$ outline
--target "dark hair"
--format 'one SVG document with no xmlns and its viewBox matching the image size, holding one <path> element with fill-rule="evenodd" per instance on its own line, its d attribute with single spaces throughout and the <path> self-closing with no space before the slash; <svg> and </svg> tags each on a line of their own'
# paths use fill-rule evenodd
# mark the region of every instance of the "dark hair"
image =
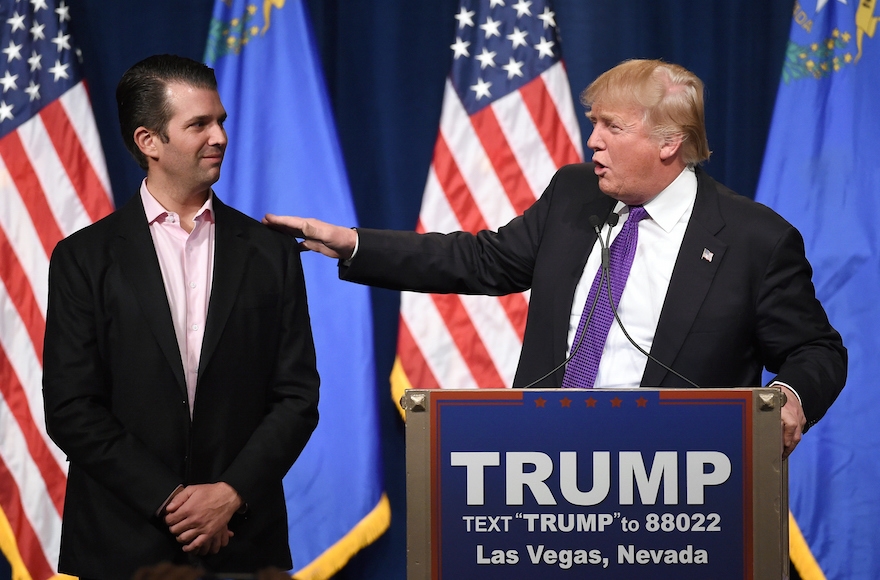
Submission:
<svg viewBox="0 0 880 580">
<path fill-rule="evenodd" d="M 217 83 L 213 69 L 203 64 L 188 58 L 168 54 L 151 56 L 135 64 L 124 73 L 116 89 L 116 97 L 120 127 L 124 143 L 142 169 L 148 169 L 147 160 L 134 141 L 134 132 L 138 127 L 143 126 L 158 133 L 164 142 L 168 142 L 167 127 L 173 112 L 167 100 L 166 88 L 169 83 L 179 83 L 198 88 L 217 90 Z"/>
</svg>

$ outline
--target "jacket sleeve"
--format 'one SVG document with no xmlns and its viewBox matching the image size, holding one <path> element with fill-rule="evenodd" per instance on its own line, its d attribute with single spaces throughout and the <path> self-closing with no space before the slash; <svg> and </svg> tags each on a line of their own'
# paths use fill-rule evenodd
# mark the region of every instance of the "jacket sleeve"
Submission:
<svg viewBox="0 0 880 580">
<path fill-rule="evenodd" d="M 96 295 L 100 277 L 94 264 L 87 264 L 77 246 L 68 240 L 58 244 L 51 258 L 49 276 L 49 296 L 44 347 L 43 393 L 48 434 L 68 457 L 71 463 L 146 518 L 152 518 L 170 493 L 181 483 L 180 478 L 136 437 L 132 435 L 112 413 L 113 395 L 107 362 L 102 354 L 104 348 L 98 327 L 103 315 Z"/>
<path fill-rule="evenodd" d="M 292 240 L 285 239 L 284 275 L 282 283 L 280 311 L 278 317 L 278 338 L 274 345 L 274 367 L 270 373 L 266 411 L 261 420 L 234 459 L 218 478 L 236 489 L 247 502 L 271 489 L 269 483 L 279 484 L 305 446 L 318 422 L 319 378 L 308 310 L 306 291 L 301 260 Z"/>
<path fill-rule="evenodd" d="M 540 198 L 522 214 L 495 231 L 483 230 L 475 234 L 461 231 L 446 234 L 358 229 L 359 246 L 357 255 L 351 261 L 340 261 L 340 278 L 349 281 L 396 290 L 408 291 L 486 295 L 504 295 L 527 290 L 532 286 L 532 278 L 541 240 L 551 210 L 558 173 Z"/>
<path fill-rule="evenodd" d="M 815 291 L 811 281 L 812 271 L 806 257 L 802 238 L 795 228 L 788 226 L 773 250 L 757 298 L 757 336 L 766 368 L 777 375 L 775 379 L 791 386 L 801 397 L 808 428 L 819 421 L 840 393 L 846 380 L 847 354 L 839 334 L 830 325 L 825 312 L 815 295 Z"/>
</svg>

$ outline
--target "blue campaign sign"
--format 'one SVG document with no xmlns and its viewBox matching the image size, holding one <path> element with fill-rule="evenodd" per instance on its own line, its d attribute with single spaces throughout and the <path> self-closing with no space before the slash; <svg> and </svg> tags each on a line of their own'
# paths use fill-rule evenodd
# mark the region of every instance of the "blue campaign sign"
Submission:
<svg viewBox="0 0 880 580">
<path fill-rule="evenodd" d="M 432 579 L 544 579 L 585 577 L 608 579 L 654 578 L 739 580 L 752 577 L 752 486 L 751 445 L 752 399 L 749 391 L 664 391 L 640 389 L 623 391 L 529 390 L 436 393 L 431 409 L 432 518 Z"/>
</svg>

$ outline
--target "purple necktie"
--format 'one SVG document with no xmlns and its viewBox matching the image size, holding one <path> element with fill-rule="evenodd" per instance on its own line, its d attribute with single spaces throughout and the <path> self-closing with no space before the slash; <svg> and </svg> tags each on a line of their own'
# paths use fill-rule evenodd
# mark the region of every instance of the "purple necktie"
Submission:
<svg viewBox="0 0 880 580">
<path fill-rule="evenodd" d="M 602 273 L 601 266 L 592 284 L 577 330 L 572 348 L 577 344 L 584 332 L 589 313 L 598 291 L 600 293 L 582 344 L 566 367 L 562 388 L 593 388 L 598 371 L 600 360 L 614 316 L 608 299 L 607 278 L 599 289 Z M 632 265 L 638 240 L 638 223 L 649 215 L 642 206 L 631 206 L 628 218 L 610 248 L 609 265 L 612 294 L 615 306 L 618 305 Z"/>
</svg>

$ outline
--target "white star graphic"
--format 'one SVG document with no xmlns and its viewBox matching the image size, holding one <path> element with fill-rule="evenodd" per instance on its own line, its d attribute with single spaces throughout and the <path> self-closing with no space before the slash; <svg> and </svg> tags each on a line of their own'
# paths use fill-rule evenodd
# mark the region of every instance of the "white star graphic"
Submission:
<svg viewBox="0 0 880 580">
<path fill-rule="evenodd" d="M 508 64 L 502 66 L 501 68 L 508 72 L 508 79 L 511 79 L 515 76 L 523 77 L 523 74 L 521 70 L 524 64 L 524 61 L 517 61 L 512 57 L 510 57 Z"/>
<path fill-rule="evenodd" d="M 491 18 L 492 17 L 487 17 L 486 22 L 479 27 L 485 31 L 485 38 L 487 39 L 493 36 L 497 36 L 500 37 L 500 33 L 499 28 L 502 22 L 500 20 L 496 21 Z"/>
<path fill-rule="evenodd" d="M 469 26 L 473 27 L 474 23 L 472 18 L 476 11 L 467 11 L 465 7 L 462 6 L 459 14 L 455 15 L 455 19 L 459 21 L 459 29 Z"/>
<path fill-rule="evenodd" d="M 508 39 L 512 41 L 514 50 L 519 46 L 527 46 L 527 43 L 525 39 L 528 34 L 528 31 L 520 31 L 518 27 L 514 27 L 514 32 L 506 37 Z"/>
<path fill-rule="evenodd" d="M 30 30 L 31 35 L 35 41 L 38 40 L 45 39 L 44 30 L 46 24 L 40 24 L 34 23 Z"/>
<path fill-rule="evenodd" d="M 55 11 L 59 16 L 59 24 L 70 20 L 69 10 L 69 6 L 62 0 L 58 7 Z"/>
<path fill-rule="evenodd" d="M 505 6 L 505 4 L 504 0 L 490 0 L 490 8 L 494 8 L 496 6 Z"/>
<path fill-rule="evenodd" d="M 487 82 L 482 79 L 478 79 L 477 84 L 471 86 L 470 89 L 475 91 L 477 100 L 479 100 L 484 96 L 488 98 L 491 96 L 489 89 L 493 83 Z"/>
<path fill-rule="evenodd" d="M 29 86 L 23 90 L 30 96 L 31 102 L 40 98 L 39 89 L 40 89 L 40 85 L 35 84 L 33 80 L 31 80 Z"/>
<path fill-rule="evenodd" d="M 11 39 L 10 41 L 9 47 L 2 50 L 3 53 L 7 54 L 7 63 L 11 62 L 16 59 L 21 59 L 20 51 L 23 45 L 15 45 Z"/>
<path fill-rule="evenodd" d="M 475 59 L 481 63 L 481 70 L 485 69 L 488 66 L 496 67 L 495 60 L 494 60 L 497 53 L 498 52 L 490 51 L 485 47 L 483 47 L 481 54 L 476 56 Z"/>
<path fill-rule="evenodd" d="M 550 10 L 549 6 L 545 6 L 544 12 L 537 17 L 543 21 L 544 30 L 550 27 L 555 27 L 555 13 Z"/>
<path fill-rule="evenodd" d="M 31 3 L 34 7 L 33 11 L 35 13 L 42 9 L 48 9 L 48 7 L 46 3 L 46 0 L 30 0 Z"/>
<path fill-rule="evenodd" d="M 456 38 L 456 42 L 452 45 L 450 45 L 454 52 L 454 59 L 458 59 L 460 56 L 469 57 L 468 47 L 471 43 L 460 38 Z"/>
<path fill-rule="evenodd" d="M 521 17 L 524 15 L 532 16 L 531 15 L 530 7 L 532 3 L 530 0 L 520 0 L 515 4 L 511 6 L 517 11 L 517 17 Z"/>
<path fill-rule="evenodd" d="M 817 14 L 823 9 L 828 2 L 830 0 L 817 0 L 816 13 Z M 840 3 L 845 5 L 847 4 L 847 0 L 838 0 Z"/>
<path fill-rule="evenodd" d="M 5 93 L 10 89 L 14 90 L 18 88 L 16 81 L 19 75 L 11 75 L 9 70 L 7 70 L 2 78 L 0 78 L 0 83 L 3 87 L 3 93 Z"/>
<path fill-rule="evenodd" d="M 24 21 L 25 15 L 20 15 L 15 11 L 15 15 L 7 20 L 7 23 L 12 25 L 11 33 L 19 29 L 24 30 L 25 28 Z"/>
<path fill-rule="evenodd" d="M 13 107 L 11 104 L 7 105 L 5 101 L 0 101 L 0 122 L 6 119 L 13 119 L 12 111 Z"/>
<path fill-rule="evenodd" d="M 62 30 L 59 30 L 57 36 L 50 41 L 56 44 L 58 49 L 59 54 L 63 49 L 69 50 L 71 47 L 69 43 L 70 35 L 64 35 Z"/>
<path fill-rule="evenodd" d="M 28 60 L 30 67 L 31 72 L 42 69 L 41 65 L 41 61 L 42 55 L 38 54 L 36 50 L 32 50 L 32 56 Z"/>
<path fill-rule="evenodd" d="M 553 52 L 552 48 L 555 43 L 543 37 L 540 42 L 533 47 L 538 50 L 539 58 L 543 58 L 544 56 L 553 57 Z"/>
<path fill-rule="evenodd" d="M 69 76 L 66 70 L 70 64 L 63 64 L 63 66 L 57 58 L 54 66 L 47 70 L 54 75 L 54 81 L 58 82 L 59 78 L 64 78 L 68 80 Z"/>
</svg>

